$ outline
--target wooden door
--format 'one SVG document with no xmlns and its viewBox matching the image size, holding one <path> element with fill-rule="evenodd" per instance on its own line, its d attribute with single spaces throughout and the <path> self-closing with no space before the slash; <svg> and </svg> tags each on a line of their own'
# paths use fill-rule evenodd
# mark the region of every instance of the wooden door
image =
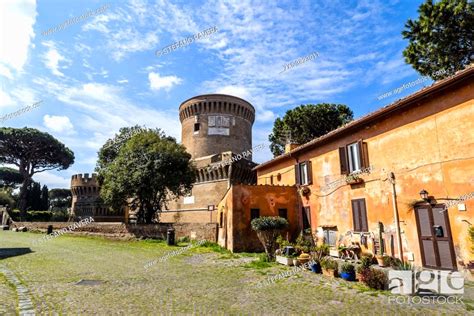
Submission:
<svg viewBox="0 0 474 316">
<path fill-rule="evenodd" d="M 432 207 L 427 204 L 416 207 L 415 212 L 423 266 L 429 268 L 456 270 L 456 266 L 454 249 L 449 221 L 448 213 L 444 209 L 444 204 L 438 204 Z"/>
</svg>

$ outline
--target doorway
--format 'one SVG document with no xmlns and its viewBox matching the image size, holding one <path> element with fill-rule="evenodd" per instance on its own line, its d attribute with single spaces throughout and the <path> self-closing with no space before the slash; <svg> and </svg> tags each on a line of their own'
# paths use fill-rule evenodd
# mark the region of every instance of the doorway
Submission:
<svg viewBox="0 0 474 316">
<path fill-rule="evenodd" d="M 455 255 L 450 226 L 448 214 L 443 204 L 437 204 L 433 206 L 426 204 L 415 207 L 415 211 L 420 248 L 423 267 L 439 269 L 456 270 Z"/>
</svg>

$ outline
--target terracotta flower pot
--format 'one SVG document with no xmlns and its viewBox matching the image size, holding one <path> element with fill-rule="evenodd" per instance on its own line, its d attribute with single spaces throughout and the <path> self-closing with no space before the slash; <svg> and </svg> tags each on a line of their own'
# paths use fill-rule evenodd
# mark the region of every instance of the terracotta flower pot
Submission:
<svg viewBox="0 0 474 316">
<path fill-rule="evenodd" d="M 335 269 L 325 269 L 324 267 L 323 271 L 322 269 L 323 275 L 330 277 L 336 277 L 337 274 Z"/>
</svg>

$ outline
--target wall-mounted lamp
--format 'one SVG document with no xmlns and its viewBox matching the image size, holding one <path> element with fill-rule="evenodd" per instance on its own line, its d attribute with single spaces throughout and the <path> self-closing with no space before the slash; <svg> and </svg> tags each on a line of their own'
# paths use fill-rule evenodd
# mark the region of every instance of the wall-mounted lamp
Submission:
<svg viewBox="0 0 474 316">
<path fill-rule="evenodd" d="M 429 200 L 429 193 L 424 189 L 422 190 L 421 190 L 419 194 L 420 194 L 420 196 L 424 201 L 429 202 L 430 198 Z"/>
<path fill-rule="evenodd" d="M 419 192 L 421 198 L 432 206 L 437 204 L 437 203 L 436 199 L 432 196 L 429 196 L 429 192 L 424 189 Z"/>
</svg>

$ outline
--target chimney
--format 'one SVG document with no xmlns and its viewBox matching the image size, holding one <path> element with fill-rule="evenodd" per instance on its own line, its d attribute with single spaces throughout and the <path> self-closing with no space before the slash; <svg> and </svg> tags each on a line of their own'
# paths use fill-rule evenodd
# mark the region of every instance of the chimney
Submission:
<svg viewBox="0 0 474 316">
<path fill-rule="evenodd" d="M 289 143 L 285 144 L 285 154 L 288 153 L 292 150 L 300 146 L 299 144 L 293 143 Z"/>
</svg>

